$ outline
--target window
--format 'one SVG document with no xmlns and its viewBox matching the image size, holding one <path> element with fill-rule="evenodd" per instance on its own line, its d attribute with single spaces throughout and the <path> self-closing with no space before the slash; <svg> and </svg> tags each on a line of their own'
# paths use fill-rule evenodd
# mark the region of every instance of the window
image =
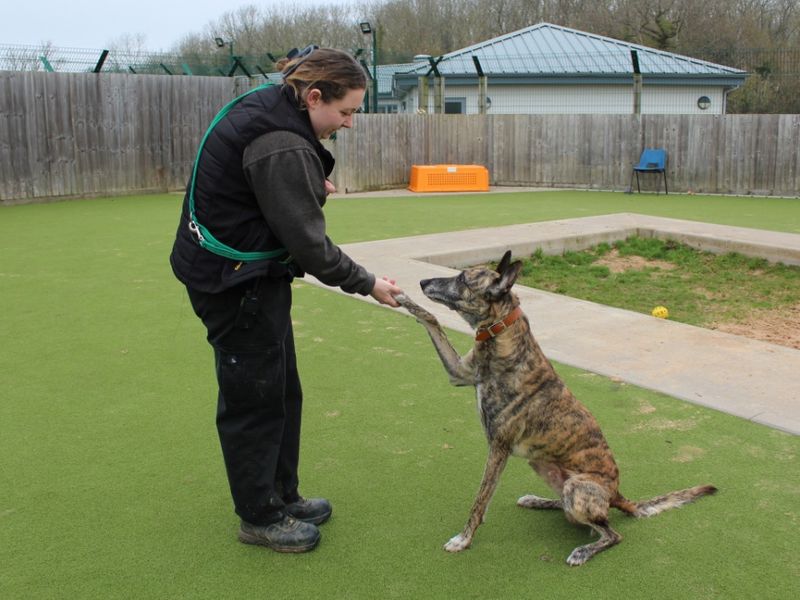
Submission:
<svg viewBox="0 0 800 600">
<path fill-rule="evenodd" d="M 444 110 L 445 114 L 466 114 L 466 98 L 445 98 L 445 108 Z"/>
</svg>

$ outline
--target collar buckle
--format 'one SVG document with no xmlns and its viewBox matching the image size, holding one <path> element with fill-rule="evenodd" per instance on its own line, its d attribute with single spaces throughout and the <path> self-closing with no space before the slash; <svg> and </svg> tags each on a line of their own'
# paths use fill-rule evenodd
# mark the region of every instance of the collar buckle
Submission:
<svg viewBox="0 0 800 600">
<path fill-rule="evenodd" d="M 503 319 L 489 326 L 486 330 L 489 333 L 490 337 L 495 337 L 503 332 L 508 326 Z M 500 329 L 496 331 L 495 330 L 496 327 L 500 327 Z"/>
<path fill-rule="evenodd" d="M 487 327 L 481 327 L 476 332 L 475 339 L 478 341 L 485 341 L 496 337 L 506 330 L 518 319 L 523 315 L 521 307 L 518 306 L 504 318 Z"/>
</svg>

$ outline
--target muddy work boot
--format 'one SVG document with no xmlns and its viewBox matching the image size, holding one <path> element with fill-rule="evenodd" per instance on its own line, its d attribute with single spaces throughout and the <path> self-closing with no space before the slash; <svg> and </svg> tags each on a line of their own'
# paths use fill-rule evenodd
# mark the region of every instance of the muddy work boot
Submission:
<svg viewBox="0 0 800 600">
<path fill-rule="evenodd" d="M 315 548 L 319 542 L 321 534 L 315 525 L 298 520 L 290 516 L 286 516 L 282 520 L 272 524 L 263 526 L 255 525 L 242 521 L 238 537 L 239 541 L 243 543 L 265 546 L 277 552 L 288 553 L 300 553 L 309 551 Z"/>
<path fill-rule="evenodd" d="M 332 506 L 328 500 L 321 498 L 316 498 L 306 499 L 302 497 L 295 501 L 286 504 L 285 509 L 288 515 L 298 520 L 315 525 L 320 525 L 330 518 L 332 511 Z"/>
</svg>

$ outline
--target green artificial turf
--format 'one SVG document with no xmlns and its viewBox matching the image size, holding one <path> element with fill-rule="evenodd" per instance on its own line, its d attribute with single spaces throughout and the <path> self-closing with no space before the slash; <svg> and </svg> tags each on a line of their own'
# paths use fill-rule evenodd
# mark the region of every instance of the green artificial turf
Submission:
<svg viewBox="0 0 800 600">
<path fill-rule="evenodd" d="M 377 199 L 334 196 L 326 206 L 331 237 L 340 243 L 371 240 L 432 233 L 627 212 L 794 233 L 800 233 L 800 199 L 719 196 L 634 194 L 582 191 L 545 191 L 526 193 L 522 192 L 506 193 L 429 196 L 407 196 Z"/>
<path fill-rule="evenodd" d="M 557 365 L 568 384 L 597 416 L 621 465 L 623 493 L 635 500 L 707 481 L 721 488 L 718 495 L 640 522 L 615 513 L 612 522 L 626 540 L 581 568 L 569 568 L 563 561 L 575 546 L 591 541 L 587 531 L 567 523 L 560 513 L 527 511 L 513 505 L 520 494 L 548 492 L 522 460 L 511 461 L 472 549 L 454 556 L 440 546 L 463 526 L 482 473 L 485 449 L 470 389 L 451 387 L 421 326 L 402 314 L 297 282 L 293 315 L 306 398 L 301 473 L 303 493 L 327 495 L 334 503 L 334 518 L 324 526 L 321 546 L 309 555 L 287 556 L 239 543 L 214 425 L 215 397 L 211 351 L 181 287 L 172 277 L 167 261 L 180 204 L 178 196 L 149 196 L 0 208 L 0 378 L 3 382 L 0 421 L 0 595 L 4 598 L 611 598 L 791 598 L 800 574 L 796 553 L 799 526 L 798 437 L 585 372 Z M 332 201 L 328 209 L 333 239 L 344 241 L 635 209 L 625 195 L 552 192 L 544 194 Z M 799 203 L 787 200 L 729 199 L 733 208 L 725 212 L 723 199 L 692 196 L 690 204 L 660 197 L 656 204 L 678 216 L 727 222 L 797 232 Z M 470 339 L 453 333 L 456 346 L 465 351 Z M 732 217 L 747 207 L 754 215 Z"/>
</svg>

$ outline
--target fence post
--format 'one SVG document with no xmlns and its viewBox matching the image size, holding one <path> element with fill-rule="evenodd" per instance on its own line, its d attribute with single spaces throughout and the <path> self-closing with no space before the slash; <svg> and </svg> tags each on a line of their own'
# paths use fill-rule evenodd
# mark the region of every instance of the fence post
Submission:
<svg viewBox="0 0 800 600">
<path fill-rule="evenodd" d="M 445 78 L 440 75 L 434 78 L 435 87 L 434 94 L 434 113 L 439 114 L 445 114 L 445 103 L 444 99 L 445 95 Z"/>
<path fill-rule="evenodd" d="M 427 75 L 418 77 L 418 112 L 428 112 L 428 84 L 429 84 Z"/>
<path fill-rule="evenodd" d="M 638 58 L 638 54 L 636 50 L 631 50 L 631 56 L 633 71 L 633 114 L 640 115 L 641 113 L 642 78 Z"/>
<path fill-rule="evenodd" d="M 479 114 L 486 114 L 488 111 L 487 95 L 488 91 L 488 79 L 484 73 L 478 57 L 473 55 L 472 57 L 478 76 L 478 110 Z"/>
<path fill-rule="evenodd" d="M 431 67 L 428 74 L 433 72 L 434 76 L 434 114 L 444 114 L 444 91 L 445 85 L 444 78 L 439 71 L 437 66 L 442 61 L 443 57 L 440 56 L 437 60 L 434 61 L 433 57 L 427 57 Z"/>
<path fill-rule="evenodd" d="M 53 68 L 49 62 L 46 56 L 43 55 L 39 57 L 40 62 L 42 63 L 44 67 L 46 72 L 55 72 Z"/>
<path fill-rule="evenodd" d="M 98 73 L 100 72 L 109 53 L 109 50 L 103 50 L 99 59 L 93 71 L 94 73 Z"/>
<path fill-rule="evenodd" d="M 237 68 L 241 69 L 248 78 L 252 77 L 252 76 L 240 59 L 240 56 L 232 56 L 232 60 L 231 67 L 228 73 L 227 77 L 231 77 L 236 73 Z"/>
<path fill-rule="evenodd" d="M 370 90 L 371 86 L 367 85 L 365 92 L 364 103 L 364 112 L 368 114 L 372 105 L 370 99 Z M 367 76 L 371 78 L 371 75 L 367 63 L 362 57 L 359 61 Z"/>
</svg>

